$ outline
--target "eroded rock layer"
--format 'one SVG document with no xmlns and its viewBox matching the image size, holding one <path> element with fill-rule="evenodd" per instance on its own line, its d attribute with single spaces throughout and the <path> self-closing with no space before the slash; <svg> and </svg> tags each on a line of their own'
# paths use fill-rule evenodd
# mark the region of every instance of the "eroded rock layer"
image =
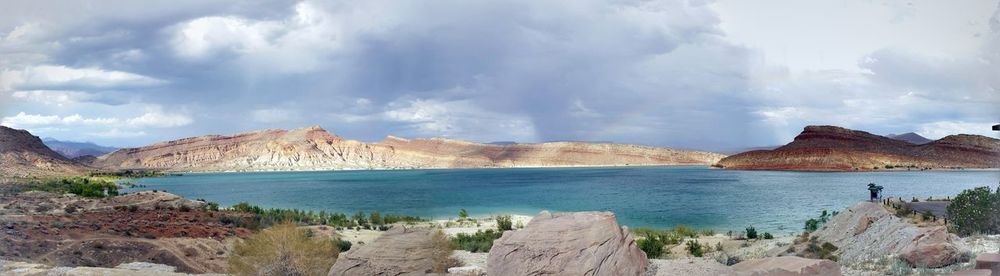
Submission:
<svg viewBox="0 0 1000 276">
<path fill-rule="evenodd" d="M 0 176 L 7 177 L 36 177 L 72 175 L 85 172 L 86 168 L 71 161 L 47 147 L 39 138 L 26 131 L 0 126 Z"/>
<path fill-rule="evenodd" d="M 984 136 L 963 134 L 951 135 L 935 141 L 919 145 L 866 132 L 853 130 L 832 126 L 808 126 L 791 143 L 773 150 L 760 150 L 741 153 L 724 158 L 716 165 L 729 169 L 768 170 L 807 170 L 830 171 L 866 170 L 893 168 L 908 168 L 912 169 L 935 168 L 1000 168 L 1000 140 Z"/>
<path fill-rule="evenodd" d="M 372 169 L 528 167 L 550 166 L 711 165 L 724 156 L 714 153 L 618 144 L 599 144 L 566 142 L 533 144 L 493 145 L 438 138 L 409 140 L 390 136 L 378 143 L 367 143 L 343 139 L 318 127 L 291 130 L 266 130 L 227 136 L 212 135 L 171 141 L 138 148 L 122 149 L 94 159 L 91 165 L 111 169 L 153 169 L 179 171 L 256 171 L 281 170 Z"/>
</svg>

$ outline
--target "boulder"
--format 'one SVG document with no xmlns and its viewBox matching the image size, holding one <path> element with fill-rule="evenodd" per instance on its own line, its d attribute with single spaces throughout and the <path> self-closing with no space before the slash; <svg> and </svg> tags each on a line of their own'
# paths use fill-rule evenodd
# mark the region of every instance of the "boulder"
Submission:
<svg viewBox="0 0 1000 276">
<path fill-rule="evenodd" d="M 850 207 L 836 215 L 821 229 L 810 235 L 823 242 L 829 242 L 838 247 L 836 253 L 842 261 L 856 262 L 884 257 L 890 255 L 897 255 L 912 266 L 938 268 L 969 260 L 970 251 L 956 235 L 948 233 L 944 226 L 918 227 L 891 214 L 878 203 L 862 202 Z"/>
<path fill-rule="evenodd" d="M 985 253 L 977 256 L 975 269 L 987 269 L 992 271 L 992 276 L 1000 276 L 1000 254 L 990 253 Z"/>
<path fill-rule="evenodd" d="M 965 270 L 957 271 L 951 274 L 953 276 L 991 276 L 991 270 L 987 269 L 967 269 Z"/>
<path fill-rule="evenodd" d="M 446 238 L 439 230 L 424 228 L 409 228 L 397 225 L 369 244 L 355 248 L 340 255 L 327 275 L 334 276 L 365 275 L 424 275 L 435 271 L 444 272 L 448 267 L 439 267 L 450 257 L 451 249 L 446 246 L 441 246 L 439 239 Z"/>
<path fill-rule="evenodd" d="M 837 276 L 841 275 L 840 265 L 835 262 L 829 260 L 809 259 L 791 256 L 783 256 L 781 257 L 773 257 L 758 259 L 744 261 L 732 266 L 736 275 L 747 276 L 791 276 L 806 275 L 829 276 Z"/>
<path fill-rule="evenodd" d="M 487 274 L 491 276 L 520 275 L 642 275 L 646 272 L 649 262 L 644 252 L 640 250 L 627 228 L 618 226 L 614 215 L 609 212 L 597 212 L 551 213 L 543 211 L 529 222 L 524 229 L 506 232 L 494 242 L 487 259 Z"/>
</svg>

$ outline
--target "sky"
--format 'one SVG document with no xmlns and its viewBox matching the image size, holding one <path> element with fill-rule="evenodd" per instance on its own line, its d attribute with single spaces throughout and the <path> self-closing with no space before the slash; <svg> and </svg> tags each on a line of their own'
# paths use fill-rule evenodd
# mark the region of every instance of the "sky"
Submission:
<svg viewBox="0 0 1000 276">
<path fill-rule="evenodd" d="M 833 0 L 825 1 L 773 0 L 756 1 L 486 0 L 231 1 L 227 0 L 115 1 L 12 1 L 0 8 L 0 125 L 27 130 L 38 136 L 127 147 L 205 134 L 229 134 L 268 128 L 296 128 L 318 125 L 341 137 L 377 142 L 387 135 L 407 137 L 443 137 L 483 142 L 604 141 L 720 151 L 787 143 L 807 125 L 835 125 L 882 134 L 914 132 L 933 139 L 960 132 L 998 137 L 989 127 L 1000 120 L 1000 0 L 922 1 Z"/>
</svg>

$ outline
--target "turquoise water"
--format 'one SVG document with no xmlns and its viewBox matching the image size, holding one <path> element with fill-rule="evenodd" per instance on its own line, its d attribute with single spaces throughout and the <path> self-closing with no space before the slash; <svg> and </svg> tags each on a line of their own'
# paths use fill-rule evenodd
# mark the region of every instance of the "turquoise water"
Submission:
<svg viewBox="0 0 1000 276">
<path fill-rule="evenodd" d="M 464 208 L 473 216 L 507 213 L 533 215 L 541 210 L 564 211 L 607 210 L 615 213 L 620 223 L 631 226 L 670 227 L 680 224 L 723 231 L 743 229 L 747 225 L 782 234 L 799 231 L 805 221 L 823 209 L 838 210 L 867 198 L 866 184 L 872 182 L 882 185 L 887 196 L 918 197 L 953 195 L 964 189 L 988 185 L 995 188 L 1000 180 L 1000 171 L 855 172 L 843 173 L 753 171 L 735 171 L 696 167 L 617 167 L 609 168 L 470 169 L 450 170 L 351 171 L 199 174 L 133 180 L 146 186 L 140 190 L 164 190 L 190 198 L 202 198 L 228 206 L 243 201 L 268 207 L 354 212 L 359 210 L 437 218 L 455 217 L 459 209 Z"/>
</svg>

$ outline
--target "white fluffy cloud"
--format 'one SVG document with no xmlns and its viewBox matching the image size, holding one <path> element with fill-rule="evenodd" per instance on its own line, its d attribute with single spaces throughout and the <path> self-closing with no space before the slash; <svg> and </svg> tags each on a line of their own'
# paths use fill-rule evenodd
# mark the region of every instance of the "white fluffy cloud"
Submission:
<svg viewBox="0 0 1000 276">
<path fill-rule="evenodd" d="M 156 112 L 148 112 L 139 116 L 131 118 L 99 117 L 89 118 L 76 114 L 66 116 L 52 115 L 27 114 L 24 112 L 19 112 L 18 114 L 0 119 L 0 125 L 16 128 L 49 127 L 61 126 L 64 127 L 95 126 L 137 128 L 165 128 L 183 126 L 193 123 L 193 121 L 190 117 L 179 114 L 168 114 Z"/>
<path fill-rule="evenodd" d="M 0 90 L 71 87 L 93 87 L 100 88 L 146 86 L 156 85 L 166 83 L 164 81 L 154 78 L 133 73 L 95 68 L 75 68 L 59 65 L 39 65 L 17 70 L 4 69 L 0 74 Z"/>
</svg>

